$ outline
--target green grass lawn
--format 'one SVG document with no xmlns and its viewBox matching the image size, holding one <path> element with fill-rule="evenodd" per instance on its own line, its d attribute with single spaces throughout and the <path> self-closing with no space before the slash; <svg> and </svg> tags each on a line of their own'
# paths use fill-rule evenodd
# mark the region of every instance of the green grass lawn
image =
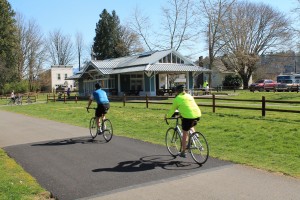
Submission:
<svg viewBox="0 0 300 200">
<path fill-rule="evenodd" d="M 300 134 L 299 125 L 300 119 L 299 114 L 272 112 L 267 112 L 266 117 L 261 117 L 261 111 L 229 109 L 224 109 L 218 108 L 214 114 L 211 107 L 201 107 L 203 115 L 199 124 L 196 129 L 204 133 L 209 143 L 211 156 L 217 158 L 234 162 L 273 172 L 280 173 L 298 178 L 300 178 Z M 157 144 L 164 145 L 164 141 L 165 133 L 168 127 L 163 120 L 165 114 L 171 105 L 150 104 L 148 109 L 145 108 L 145 104 L 127 103 L 124 108 L 122 103 L 116 102 L 112 102 L 110 111 L 107 115 L 113 123 L 115 135 L 123 136 L 137 139 Z M 35 104 L 20 106 L 2 106 L 0 109 L 4 109 L 10 111 L 67 123 L 87 128 L 89 120 L 93 113 L 87 113 L 85 109 L 87 102 L 69 102 L 65 103 L 59 102 L 54 103 L 43 104 Z M 300 93 L 274 93 L 268 92 L 257 93 L 252 93 L 248 91 L 238 91 L 235 95 L 225 98 L 260 99 L 262 95 L 271 100 L 283 100 L 300 101 Z M 300 110 L 299 104 L 292 109 Z M 199 104 L 207 100 L 198 99 Z M 239 102 L 238 104 L 243 104 L 243 102 Z"/>
</svg>

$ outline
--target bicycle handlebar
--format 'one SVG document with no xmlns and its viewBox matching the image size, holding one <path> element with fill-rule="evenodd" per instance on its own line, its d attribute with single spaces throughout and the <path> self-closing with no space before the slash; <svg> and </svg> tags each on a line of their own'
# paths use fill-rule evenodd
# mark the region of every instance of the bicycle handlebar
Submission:
<svg viewBox="0 0 300 200">
<path fill-rule="evenodd" d="M 167 125 L 169 125 L 168 118 L 170 120 L 174 119 L 178 120 L 178 119 L 183 117 L 179 116 L 177 117 L 173 117 L 169 118 L 165 117 L 165 121 Z"/>
<path fill-rule="evenodd" d="M 89 113 L 89 110 L 92 109 L 96 110 L 96 108 L 92 108 L 86 107 L 87 112 Z"/>
</svg>

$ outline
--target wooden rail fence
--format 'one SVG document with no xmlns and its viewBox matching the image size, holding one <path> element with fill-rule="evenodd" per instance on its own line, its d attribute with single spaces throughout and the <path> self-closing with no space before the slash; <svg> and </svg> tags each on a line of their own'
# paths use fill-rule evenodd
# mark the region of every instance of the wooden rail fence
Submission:
<svg viewBox="0 0 300 200">
<path fill-rule="evenodd" d="M 63 101 L 65 103 L 68 101 L 75 101 L 76 104 L 78 100 L 78 96 L 77 95 L 68 97 L 65 93 L 61 94 L 56 94 L 52 93 L 54 94 L 47 94 L 47 104 L 50 101 L 56 102 L 57 101 Z"/>
<path fill-rule="evenodd" d="M 215 95 L 210 96 L 212 97 L 193 97 L 196 99 L 210 99 L 212 104 L 208 104 L 198 103 L 198 106 L 201 106 L 212 107 L 212 111 L 215 113 L 216 112 L 216 108 L 238 109 L 253 110 L 260 110 L 261 112 L 261 116 L 266 116 L 266 112 L 268 111 L 277 112 L 300 113 L 300 110 L 285 109 L 267 108 L 267 104 L 271 103 L 282 104 L 296 104 L 300 105 L 300 101 L 290 101 L 272 100 L 268 100 L 263 96 L 261 100 L 254 100 L 238 99 L 218 98 L 217 99 Z M 128 103 L 144 103 L 148 109 L 150 104 L 167 104 L 171 105 L 172 103 L 170 102 L 152 101 L 159 97 L 140 96 L 136 96 L 134 100 L 133 101 L 131 97 L 129 101 L 128 98 L 124 95 L 123 97 L 119 97 L 119 100 L 122 100 L 124 107 Z M 218 104 L 218 103 L 222 101 L 233 102 L 244 102 L 259 103 L 257 104 L 261 106 L 260 107 L 238 106 L 232 106 L 222 105 L 222 103 Z M 175 98 L 170 96 L 167 98 Z"/>
</svg>

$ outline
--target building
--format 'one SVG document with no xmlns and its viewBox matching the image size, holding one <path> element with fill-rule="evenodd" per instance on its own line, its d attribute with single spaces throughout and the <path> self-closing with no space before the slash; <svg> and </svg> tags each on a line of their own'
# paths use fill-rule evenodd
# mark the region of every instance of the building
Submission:
<svg viewBox="0 0 300 200">
<path fill-rule="evenodd" d="M 50 79 L 50 81 L 49 86 L 53 92 L 58 88 L 65 88 L 66 91 L 68 87 L 72 90 L 74 90 L 74 80 L 72 80 L 66 79 L 73 75 L 73 66 L 59 65 L 54 65 L 44 73 L 51 77 L 46 77 Z"/>
<path fill-rule="evenodd" d="M 119 95 L 128 94 L 156 96 L 159 90 L 167 90 L 179 84 L 186 84 L 187 89 L 194 89 L 194 77 L 201 73 L 209 73 L 210 71 L 205 68 L 197 66 L 191 61 L 173 49 L 168 50 L 158 51 L 153 51 L 131 56 L 102 60 L 92 60 L 80 71 L 75 75 L 67 79 L 72 80 L 78 80 L 79 94 L 81 96 L 89 96 L 94 90 L 95 83 L 101 83 L 103 89 L 107 91 L 111 95 Z"/>
</svg>

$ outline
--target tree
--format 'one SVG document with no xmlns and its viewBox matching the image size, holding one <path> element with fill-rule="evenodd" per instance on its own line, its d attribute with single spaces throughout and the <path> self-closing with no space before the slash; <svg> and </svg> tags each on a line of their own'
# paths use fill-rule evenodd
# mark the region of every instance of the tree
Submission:
<svg viewBox="0 0 300 200">
<path fill-rule="evenodd" d="M 153 45 L 150 40 L 149 37 L 149 32 L 151 25 L 149 18 L 141 13 L 144 13 L 137 7 L 136 7 L 130 23 L 129 22 L 129 26 L 133 32 L 135 32 L 140 39 L 141 37 L 141 39 L 146 46 L 149 51 L 152 51 Z"/>
<path fill-rule="evenodd" d="M 43 35 L 42 35 L 39 27 L 34 20 L 25 21 L 23 16 L 19 12 L 16 16 L 18 32 L 19 43 L 20 49 L 20 54 L 18 57 L 18 75 L 20 80 L 27 79 L 29 85 L 28 90 L 32 91 L 36 88 L 35 83 L 38 76 L 42 69 L 42 66 L 46 59 L 45 56 L 45 48 L 44 44 Z"/>
<path fill-rule="evenodd" d="M 120 34 L 124 45 L 123 48 L 125 52 L 126 50 L 126 54 L 131 55 L 136 53 L 140 53 L 144 51 L 144 49 L 139 39 L 139 36 L 133 31 L 129 28 L 126 28 L 129 26 L 121 26 L 120 30 Z"/>
<path fill-rule="evenodd" d="M 168 48 L 178 50 L 183 47 L 190 47 L 191 43 L 195 40 L 199 33 L 196 28 L 196 15 L 194 9 L 193 0 L 169 0 L 167 4 L 171 6 L 162 8 L 164 18 L 162 23 L 162 27 L 163 31 L 160 36 L 161 41 L 159 47 L 162 48 Z"/>
<path fill-rule="evenodd" d="M 186 49 L 193 50 L 200 32 L 197 29 L 196 19 L 197 14 L 194 10 L 195 6 L 194 4 L 194 0 L 168 0 L 166 6 L 162 7 L 162 15 L 161 28 L 158 33 L 150 33 L 151 25 L 149 18 L 141 10 L 136 7 L 133 15 L 131 19 L 130 26 L 133 31 L 138 35 L 145 46 L 151 51 L 154 49 L 176 49 L 174 50 Z M 155 35 L 155 38 L 149 36 L 151 35 Z"/>
<path fill-rule="evenodd" d="M 208 65 L 210 70 L 212 69 L 214 64 L 215 58 L 220 51 L 223 46 L 222 45 L 218 46 L 217 44 L 220 42 L 221 38 L 220 30 L 221 26 L 222 19 L 231 6 L 235 1 L 236 0 L 229 0 L 231 1 L 223 0 L 201 0 L 201 7 L 199 8 L 202 12 L 201 18 L 200 21 L 204 21 L 204 32 L 206 37 L 209 57 L 209 61 Z M 212 81 L 211 74 L 209 74 L 209 82 L 212 86 Z"/>
<path fill-rule="evenodd" d="M 111 58 L 115 58 L 125 56 L 130 54 L 127 50 L 123 40 L 122 39 L 120 22 L 118 16 L 117 16 L 115 11 L 112 11 L 112 14 L 109 14 L 105 8 L 100 15 L 100 19 L 96 25 L 95 33 L 96 31 L 96 36 L 94 37 L 93 52 L 96 59 L 101 60 Z"/>
<path fill-rule="evenodd" d="M 18 44 L 17 31 L 14 17 L 15 13 L 12 9 L 10 3 L 5 0 L 0 0 L 0 88 L 3 88 L 4 84 L 8 82 L 18 81 L 19 80 L 17 76 L 16 75 L 17 70 L 17 65 L 16 58 L 18 54 L 16 53 L 18 48 Z"/>
<path fill-rule="evenodd" d="M 273 9 L 269 6 L 262 3 L 258 4 L 252 3 L 245 1 L 240 1 L 233 4 L 222 19 L 222 26 L 219 30 L 219 35 L 221 38 L 219 45 L 224 55 L 223 60 L 237 72 L 238 72 L 242 79 L 244 88 L 248 88 L 248 83 L 253 73 L 256 69 L 256 65 L 259 60 L 259 56 L 266 51 L 277 48 L 281 45 L 285 44 L 290 38 L 291 34 L 289 30 L 289 25 L 291 24 L 285 15 Z"/>
<path fill-rule="evenodd" d="M 76 47 L 78 58 L 79 70 L 80 72 L 81 65 L 81 61 L 83 52 L 84 44 L 83 38 L 81 33 L 77 32 L 76 35 Z"/>
<path fill-rule="evenodd" d="M 47 49 L 49 53 L 50 61 L 52 65 L 67 65 L 71 63 L 74 59 L 73 44 L 70 37 L 67 35 L 63 35 L 61 31 L 60 30 L 56 30 L 54 31 L 49 33 L 48 41 L 47 45 Z"/>
</svg>

